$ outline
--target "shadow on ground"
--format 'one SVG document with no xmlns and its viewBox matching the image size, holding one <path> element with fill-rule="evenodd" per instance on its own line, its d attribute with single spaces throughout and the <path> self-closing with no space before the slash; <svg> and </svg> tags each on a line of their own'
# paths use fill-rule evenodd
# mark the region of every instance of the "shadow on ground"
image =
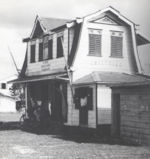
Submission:
<svg viewBox="0 0 150 159">
<path fill-rule="evenodd" d="M 29 127 L 31 126 L 26 127 L 22 127 L 22 131 L 29 132 L 27 133 L 32 133 L 40 135 L 51 135 L 51 137 L 56 138 L 57 138 L 68 141 L 73 141 L 79 143 L 93 143 L 100 144 L 119 145 L 134 146 L 138 146 L 137 143 L 132 143 L 124 141 L 119 138 L 112 138 L 110 134 L 110 130 L 106 128 L 107 129 L 103 129 L 103 131 L 99 132 L 100 131 L 95 131 L 95 129 L 84 128 L 78 127 L 67 126 L 57 125 L 52 124 L 52 125 L 48 127 L 39 126 L 34 125 L 34 127 Z"/>
<path fill-rule="evenodd" d="M 139 146 L 136 144 L 130 143 L 122 140 L 119 138 L 112 138 L 109 132 L 111 130 L 105 129 L 104 128 L 102 132 L 101 130 L 101 134 L 99 131 L 95 131 L 95 129 L 91 129 L 87 128 L 62 126 L 61 124 L 59 125 L 57 124 L 56 126 L 54 123 L 47 127 L 44 127 L 40 125 L 35 124 L 29 125 L 20 125 L 20 123 L 18 122 L 0 122 L 0 131 L 7 130 L 17 130 L 17 129 L 22 131 L 39 135 L 51 135 L 52 138 L 57 138 L 68 141 L 73 141 L 79 143 L 94 143 L 99 144 L 120 145 L 135 146 Z"/>
</svg>

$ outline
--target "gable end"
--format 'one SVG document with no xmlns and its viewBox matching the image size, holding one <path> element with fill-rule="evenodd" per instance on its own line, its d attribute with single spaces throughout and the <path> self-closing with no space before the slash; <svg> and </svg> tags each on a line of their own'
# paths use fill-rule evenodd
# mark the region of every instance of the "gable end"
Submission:
<svg viewBox="0 0 150 159">
<path fill-rule="evenodd" d="M 104 15 L 106 16 L 104 16 L 101 18 L 96 19 L 91 21 L 91 22 L 95 23 L 104 24 L 117 25 L 119 25 L 117 22 L 108 16 Z"/>
</svg>

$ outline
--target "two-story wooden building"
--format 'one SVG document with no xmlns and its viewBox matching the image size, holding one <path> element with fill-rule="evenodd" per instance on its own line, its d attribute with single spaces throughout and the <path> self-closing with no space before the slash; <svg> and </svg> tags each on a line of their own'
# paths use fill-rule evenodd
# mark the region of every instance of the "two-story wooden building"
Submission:
<svg viewBox="0 0 150 159">
<path fill-rule="evenodd" d="M 147 134 L 141 130 L 146 126 L 142 125 L 141 121 L 143 116 L 143 124 L 146 119 L 150 119 L 150 82 L 147 77 L 142 75 L 142 69 L 138 53 L 138 46 L 149 43 L 150 42 L 136 31 L 136 24 L 125 17 L 118 11 L 111 7 L 101 10 L 83 17 L 72 20 L 49 18 L 44 18 L 36 17 L 33 29 L 30 37 L 22 40 L 27 43 L 27 50 L 24 63 L 20 77 L 16 82 L 25 84 L 26 102 L 27 109 L 31 108 L 31 99 L 39 104 L 48 117 L 47 120 L 59 121 L 66 125 L 75 126 L 80 126 L 92 128 L 96 128 L 100 125 L 111 125 L 111 133 L 115 136 L 122 136 L 126 138 L 132 139 L 145 141 L 146 137 L 150 139 L 150 133 L 142 140 L 140 135 Z M 147 133 L 150 129 L 150 120 L 146 122 L 148 123 Z"/>
</svg>

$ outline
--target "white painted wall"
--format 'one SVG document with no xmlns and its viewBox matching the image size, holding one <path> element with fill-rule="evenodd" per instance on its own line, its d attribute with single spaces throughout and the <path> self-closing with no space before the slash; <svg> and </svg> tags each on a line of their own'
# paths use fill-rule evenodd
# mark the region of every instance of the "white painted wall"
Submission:
<svg viewBox="0 0 150 159">
<path fill-rule="evenodd" d="M 111 94 L 112 92 L 111 88 L 102 86 L 100 85 L 98 85 L 97 90 L 97 102 L 98 118 L 98 124 L 111 124 Z"/>
<path fill-rule="evenodd" d="M 111 88 L 99 85 L 98 84 L 97 91 L 97 107 L 100 108 L 107 108 L 111 109 L 111 91 L 112 93 Z"/>
<path fill-rule="evenodd" d="M 0 96 L 0 112 L 11 112 L 15 113 L 16 111 L 16 109 L 15 100 L 8 97 Z"/>
<path fill-rule="evenodd" d="M 89 19 L 86 19 L 83 23 L 83 24 L 80 37 L 79 44 L 77 51 L 76 56 L 72 70 L 74 70 L 73 78 L 73 82 L 74 81 L 80 78 L 85 75 L 90 73 L 93 71 L 101 71 L 118 72 L 130 73 L 129 74 L 135 73 L 136 69 L 135 67 L 135 63 L 132 55 L 134 54 L 133 52 L 132 39 L 130 31 L 130 29 L 124 26 L 114 25 L 91 23 L 88 22 Z M 100 57 L 93 56 L 89 56 L 89 36 L 88 29 L 97 29 L 102 30 L 102 48 L 101 52 L 102 56 Z M 110 57 L 111 51 L 111 31 L 119 31 L 123 32 L 123 58 L 114 58 Z"/>
</svg>

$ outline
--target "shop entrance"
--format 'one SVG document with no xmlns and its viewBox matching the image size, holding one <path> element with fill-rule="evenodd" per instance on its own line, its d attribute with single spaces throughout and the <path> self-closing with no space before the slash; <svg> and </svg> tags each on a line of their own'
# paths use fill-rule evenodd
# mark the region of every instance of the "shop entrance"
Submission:
<svg viewBox="0 0 150 159">
<path fill-rule="evenodd" d="M 51 92 L 52 96 L 52 108 L 51 106 L 52 111 L 51 115 L 51 119 L 54 121 L 62 122 L 62 123 L 67 121 L 67 112 L 68 108 L 67 101 L 67 84 L 58 82 L 54 82 L 52 86 L 52 90 L 51 88 L 52 94 Z"/>
<path fill-rule="evenodd" d="M 118 93 L 114 93 L 112 96 L 112 129 L 111 127 L 112 133 L 111 131 L 112 136 L 117 137 L 121 136 L 120 135 L 120 94 Z"/>
</svg>

